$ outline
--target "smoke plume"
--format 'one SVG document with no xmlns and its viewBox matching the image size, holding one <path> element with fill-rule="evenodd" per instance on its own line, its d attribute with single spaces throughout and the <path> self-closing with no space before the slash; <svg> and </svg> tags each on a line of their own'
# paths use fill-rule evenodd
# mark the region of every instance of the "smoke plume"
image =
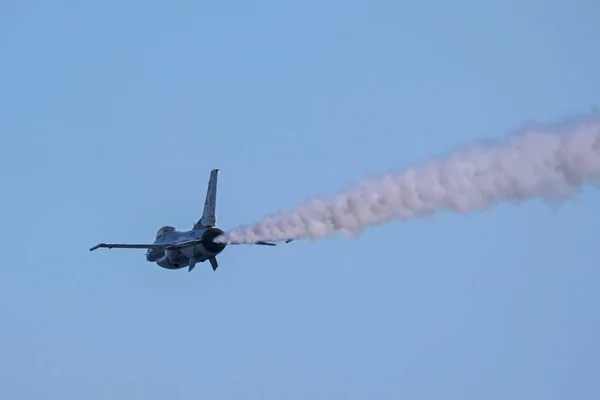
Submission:
<svg viewBox="0 0 600 400">
<path fill-rule="evenodd" d="M 595 113 L 553 125 L 528 123 L 501 142 L 483 144 L 475 143 L 428 162 L 368 180 L 337 194 L 310 199 L 292 210 L 271 215 L 254 224 L 233 229 L 216 240 L 223 242 L 236 242 L 249 243 L 261 240 L 275 241 L 308 237 L 314 240 L 338 233 L 354 236 L 367 227 L 393 221 L 403 221 L 447 210 L 464 213 L 484 210 L 498 202 L 511 202 L 516 203 L 535 198 L 548 199 L 564 198 L 575 195 L 586 184 L 597 184 L 600 180 L 600 114 Z"/>
</svg>

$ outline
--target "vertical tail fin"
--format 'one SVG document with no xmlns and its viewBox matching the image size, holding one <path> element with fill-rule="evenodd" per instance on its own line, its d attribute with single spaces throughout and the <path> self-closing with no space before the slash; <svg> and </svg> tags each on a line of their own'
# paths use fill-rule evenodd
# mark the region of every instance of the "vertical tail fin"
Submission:
<svg viewBox="0 0 600 400">
<path fill-rule="evenodd" d="M 210 174 L 210 178 L 208 184 L 204 206 L 203 215 L 194 226 L 193 229 L 197 229 L 215 226 L 216 224 L 216 206 L 217 184 L 217 176 L 220 169 L 213 169 Z"/>
</svg>

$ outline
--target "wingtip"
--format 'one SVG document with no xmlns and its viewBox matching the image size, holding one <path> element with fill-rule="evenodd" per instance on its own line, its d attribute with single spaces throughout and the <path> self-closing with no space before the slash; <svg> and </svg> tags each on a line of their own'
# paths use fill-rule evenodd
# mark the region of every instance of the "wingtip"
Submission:
<svg viewBox="0 0 600 400">
<path fill-rule="evenodd" d="M 89 249 L 89 251 L 93 251 L 99 248 L 104 246 L 104 243 L 99 243 L 101 244 L 98 244 L 95 246 Z"/>
</svg>

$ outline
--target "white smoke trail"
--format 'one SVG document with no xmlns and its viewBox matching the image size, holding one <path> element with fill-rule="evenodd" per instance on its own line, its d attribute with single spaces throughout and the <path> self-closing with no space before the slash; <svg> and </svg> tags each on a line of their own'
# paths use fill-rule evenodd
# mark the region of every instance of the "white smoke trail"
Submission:
<svg viewBox="0 0 600 400">
<path fill-rule="evenodd" d="M 596 113 L 552 126 L 531 123 L 519 133 L 512 135 L 504 142 L 484 145 L 474 144 L 434 161 L 369 180 L 338 194 L 328 197 L 312 199 L 290 211 L 270 216 L 254 224 L 233 229 L 216 240 L 223 242 L 236 242 L 249 243 L 261 240 L 272 241 L 310 237 L 313 241 L 339 232 L 353 236 L 366 227 L 396 220 L 406 220 L 445 210 L 462 212 L 481 211 L 498 202 L 518 202 L 535 198 L 564 198 L 576 194 L 585 183 L 600 183 L 600 115 Z"/>
</svg>

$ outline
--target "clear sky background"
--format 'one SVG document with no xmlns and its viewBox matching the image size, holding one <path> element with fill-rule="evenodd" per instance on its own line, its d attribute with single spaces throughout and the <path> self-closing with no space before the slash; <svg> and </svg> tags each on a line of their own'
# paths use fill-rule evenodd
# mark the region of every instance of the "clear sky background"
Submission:
<svg viewBox="0 0 600 400">
<path fill-rule="evenodd" d="M 313 195 L 331 194 L 366 176 L 419 162 L 475 139 L 498 138 L 528 119 L 550 123 L 600 105 L 600 5 L 595 0 L 445 1 L 173 1 L 6 1 L 0 3 L 0 167 L 2 184 L 0 294 L 0 398 L 5 399 L 467 399 L 600 399 L 600 344 L 598 237 L 600 193 L 592 187 L 557 208 L 537 200 L 518 206 L 500 205 L 487 212 L 467 215 L 452 214 L 371 228 L 354 240 L 336 236 L 316 243 L 306 240 L 276 247 L 230 246 L 219 256 L 220 268 L 215 274 L 205 262 L 192 271 L 168 271 L 145 261 L 144 250 L 101 250 L 91 253 L 87 249 L 100 242 L 150 242 L 163 224 L 188 229 L 200 217 L 210 169 L 219 167 L 218 224 L 225 229 L 253 222 L 277 210 L 286 210 Z"/>
</svg>

